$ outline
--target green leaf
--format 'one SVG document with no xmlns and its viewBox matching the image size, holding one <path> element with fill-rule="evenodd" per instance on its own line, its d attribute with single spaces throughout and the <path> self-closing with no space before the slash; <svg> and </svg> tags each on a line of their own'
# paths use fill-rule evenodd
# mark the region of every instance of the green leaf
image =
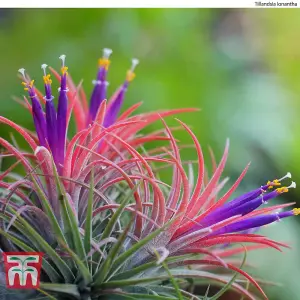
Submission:
<svg viewBox="0 0 300 300">
<path fill-rule="evenodd" d="M 143 239 L 139 241 L 126 251 L 121 254 L 114 262 L 112 267 L 112 271 L 113 271 L 121 267 L 122 264 L 124 263 L 135 253 L 150 241 L 160 234 L 163 231 L 176 220 L 179 216 L 179 214 L 177 217 L 171 220 L 165 224 L 160 228 L 157 229 L 151 233 Z"/>
<path fill-rule="evenodd" d="M 169 286 L 157 285 L 147 285 L 147 288 L 152 292 L 158 294 L 164 294 L 169 295 L 170 293 L 175 294 L 176 294 L 176 292 L 173 287 Z M 180 289 L 182 295 L 187 299 L 199 300 L 201 299 L 197 296 L 191 293 L 184 290 Z M 202 300 L 204 300 L 203 298 Z"/>
<path fill-rule="evenodd" d="M 176 292 L 177 296 L 179 300 L 183 300 L 182 293 L 181 295 L 180 289 L 178 285 L 176 280 L 174 278 L 170 272 L 168 267 L 166 263 L 164 262 L 162 262 L 162 264 L 166 271 L 169 276 L 169 278 L 172 284 L 173 285 Z M 159 254 L 155 249 L 154 252 L 159 260 L 160 257 Z"/>
<path fill-rule="evenodd" d="M 151 277 L 139 278 L 135 278 L 127 280 L 118 280 L 110 281 L 102 283 L 99 287 L 104 289 L 109 288 L 116 288 L 121 287 L 134 285 L 151 282 L 159 282 L 166 279 L 170 279 L 169 278 L 167 275 L 164 275 L 160 276 Z"/>
<path fill-rule="evenodd" d="M 81 235 L 78 226 L 78 222 L 76 216 L 75 216 L 68 200 L 64 186 L 62 184 L 56 169 L 54 162 L 52 158 L 53 168 L 53 172 L 60 192 L 63 197 L 61 201 L 62 207 L 62 211 L 65 217 L 66 224 L 68 227 L 68 231 L 72 235 L 72 239 L 74 244 L 75 251 L 81 260 L 83 260 L 88 268 L 88 264 L 84 247 L 81 237 Z M 68 245 L 65 239 L 61 240 L 66 244 Z"/>
<path fill-rule="evenodd" d="M 93 204 L 93 200 L 94 180 L 94 169 L 93 167 L 91 171 L 90 186 L 89 195 L 88 200 L 86 216 L 85 227 L 84 246 L 86 253 L 89 253 L 91 249 L 92 231 L 92 224 Z"/>
<path fill-rule="evenodd" d="M 164 296 L 155 295 L 143 294 L 139 294 L 130 293 L 126 294 L 120 295 L 121 296 L 125 299 L 133 299 L 140 300 L 147 299 L 151 299 L 156 300 L 154 299 L 161 300 L 176 300 L 176 298 Z"/>
<path fill-rule="evenodd" d="M 80 294 L 79 294 L 77 285 L 69 284 L 57 284 L 40 282 L 40 288 L 46 291 L 53 292 L 54 292 L 58 294 L 69 296 L 73 296 L 75 299 L 80 300 L 81 300 Z"/>
<path fill-rule="evenodd" d="M 234 283 L 236 279 L 239 274 L 238 272 L 235 272 L 234 276 L 231 279 L 220 291 L 210 298 L 208 299 L 211 300 L 216 300 L 220 298 L 227 290 L 231 288 L 232 284 Z M 240 267 L 240 269 L 242 269 L 246 261 L 247 255 L 247 251 L 246 246 L 245 248 L 243 244 L 242 246 L 244 247 L 245 251 L 245 252 L 242 263 Z"/>
<path fill-rule="evenodd" d="M 81 275 L 84 281 L 85 286 L 89 286 L 92 281 L 92 276 L 89 271 L 88 267 L 84 264 L 77 254 L 72 251 L 65 243 L 65 245 L 61 244 L 64 248 L 69 254 L 73 259 L 77 265 Z"/>
<path fill-rule="evenodd" d="M 248 291 L 250 286 L 250 282 L 248 279 L 246 285 L 245 289 Z M 244 295 L 242 295 L 240 300 L 244 300 Z"/>
<path fill-rule="evenodd" d="M 115 225 L 119 219 L 120 216 L 124 210 L 125 207 L 128 203 L 131 197 L 135 192 L 139 186 L 140 183 L 138 183 L 128 194 L 121 203 L 120 205 L 112 216 L 104 230 L 102 235 L 101 238 L 102 240 L 110 236 L 112 232 Z"/>
<path fill-rule="evenodd" d="M 31 174 L 30 174 L 32 182 L 33 182 L 36 189 L 36 191 L 42 203 L 43 209 L 43 210 L 47 215 L 52 226 L 53 232 L 54 230 L 55 235 L 66 243 L 66 241 L 62 231 L 56 218 L 50 205 L 46 196 L 36 181 L 33 175 Z"/>
<path fill-rule="evenodd" d="M 157 265 L 156 261 L 152 261 L 141 265 L 139 266 L 124 272 L 116 274 L 116 275 L 111 278 L 111 280 L 116 280 L 127 279 L 136 276 L 140 273 L 153 268 L 160 268 Z M 173 263 L 178 261 L 182 261 L 185 259 L 191 258 L 197 256 L 197 254 L 185 254 L 187 255 L 183 255 L 172 257 L 167 258 L 166 261 L 168 263 Z"/>
<path fill-rule="evenodd" d="M 64 196 L 62 195 L 60 195 L 59 200 L 60 209 L 62 220 L 63 220 L 64 228 L 65 239 L 67 243 L 70 248 L 74 249 L 73 235 L 72 230 L 72 226 L 68 212 L 65 202 L 66 202 Z"/>
<path fill-rule="evenodd" d="M 205 293 L 203 300 L 208 300 L 209 298 L 208 297 L 210 286 L 209 284 L 208 286 Z"/>
<path fill-rule="evenodd" d="M 100 268 L 94 277 L 94 285 L 96 286 L 101 284 L 106 278 L 110 267 L 115 257 L 122 247 L 123 244 L 131 227 L 134 220 L 134 218 L 132 218 L 128 225 L 119 237 L 117 243 L 114 244 L 114 245 L 109 252 L 105 260 L 104 259 L 103 267 L 101 264 Z"/>
<path fill-rule="evenodd" d="M 45 299 L 50 300 L 48 299 L 53 300 L 57 300 L 57 298 L 56 298 L 45 291 L 39 288 L 37 290 L 41 293 L 45 295 L 47 298 Z M 37 298 L 33 299 L 35 300 L 39 299 Z M 43 298 L 44 300 L 44 297 Z"/>
</svg>

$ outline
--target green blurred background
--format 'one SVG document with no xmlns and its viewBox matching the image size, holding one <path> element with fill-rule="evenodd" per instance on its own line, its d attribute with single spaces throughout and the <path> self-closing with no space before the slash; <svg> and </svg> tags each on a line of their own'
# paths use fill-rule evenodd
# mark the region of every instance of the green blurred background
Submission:
<svg viewBox="0 0 300 300">
<path fill-rule="evenodd" d="M 298 136 L 300 109 L 299 95 L 300 89 L 300 10 L 282 9 L 221 10 L 196 9 L 12 9 L 1 9 L 0 14 L 0 115 L 10 118 L 29 128 L 34 128 L 31 119 L 26 111 L 11 99 L 11 95 L 22 96 L 23 90 L 16 75 L 19 68 L 24 66 L 35 80 L 42 84 L 40 64 L 44 63 L 59 68 L 58 56 L 63 53 L 67 55 L 67 63 L 74 80 L 78 82 L 84 78 L 84 87 L 89 95 L 97 66 L 97 60 L 101 55 L 103 47 L 111 47 L 114 51 L 109 75 L 110 93 L 122 82 L 132 57 L 138 57 L 141 62 L 137 70 L 137 77 L 128 91 L 126 102 L 126 108 L 139 100 L 144 102 L 142 110 L 146 111 L 164 108 L 199 107 L 202 112 L 183 115 L 179 117 L 191 125 L 200 140 L 207 159 L 207 167 L 210 168 L 208 146 L 213 148 L 219 161 L 226 139 L 230 137 L 231 149 L 225 175 L 234 180 L 248 162 L 252 162 L 250 170 L 241 185 L 239 192 L 259 186 L 269 180 L 281 177 L 290 171 L 294 180 L 300 182 L 300 140 Z M 271 299 L 300 299 L 298 282 L 300 278 L 300 219 L 291 218 L 262 230 L 274 239 L 291 243 L 293 249 L 278 253 L 273 250 L 266 250 L 249 255 L 256 266 L 248 271 L 263 279 L 280 283 L 278 287 L 264 287 Z M 272 203 L 295 201 L 300 205 L 300 192 L 293 190 Z M 191 160 L 196 157 L 192 149 L 183 151 L 183 158 Z M 6 126 L 0 125 L 0 136 L 10 137 Z M 186 134 L 178 134 L 182 143 L 192 143 Z M 176 124 L 171 119 L 169 124 Z"/>
</svg>

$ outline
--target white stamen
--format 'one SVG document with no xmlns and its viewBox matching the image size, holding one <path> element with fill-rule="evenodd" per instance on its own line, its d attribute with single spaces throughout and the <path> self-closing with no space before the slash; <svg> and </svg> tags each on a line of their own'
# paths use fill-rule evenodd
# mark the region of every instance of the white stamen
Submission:
<svg viewBox="0 0 300 300">
<path fill-rule="evenodd" d="M 133 72 L 136 67 L 139 63 L 139 60 L 137 58 L 133 58 L 132 61 L 131 69 L 129 69 Z"/>
<path fill-rule="evenodd" d="M 99 80 L 92 80 L 92 84 L 95 85 L 100 85 L 101 83 L 101 81 Z"/>
<path fill-rule="evenodd" d="M 42 64 L 41 67 L 42 70 L 43 68 L 44 76 L 46 76 L 46 69 L 48 65 L 46 64 Z"/>
<path fill-rule="evenodd" d="M 112 53 L 113 51 L 111 50 L 113 49 L 105 48 L 103 50 L 103 58 L 104 58 L 108 59 Z"/>
<path fill-rule="evenodd" d="M 52 95 L 50 99 L 49 99 L 45 96 L 42 98 L 46 101 L 51 101 L 56 97 L 53 96 Z"/>
<path fill-rule="evenodd" d="M 24 78 L 25 79 L 26 79 L 25 74 L 25 68 L 21 68 L 17 71 L 20 73 L 21 73 Z"/>
<path fill-rule="evenodd" d="M 277 222 L 280 222 L 281 220 L 279 214 L 279 212 L 276 212 Z"/>
<path fill-rule="evenodd" d="M 296 188 L 296 184 L 293 180 L 291 184 L 289 185 L 291 186 L 286 187 L 289 189 L 292 188 Z"/>
<path fill-rule="evenodd" d="M 101 85 L 103 82 L 99 80 L 92 80 L 92 84 L 95 85 Z M 107 87 L 109 84 L 109 82 L 108 81 L 104 81 L 104 83 Z"/>
<path fill-rule="evenodd" d="M 262 204 L 267 204 L 268 202 L 264 200 L 263 195 L 261 195 Z"/>
<path fill-rule="evenodd" d="M 280 181 L 281 181 L 285 179 L 286 178 L 291 178 L 292 176 L 290 172 L 289 171 L 286 175 L 279 179 L 277 180 Z"/>
<path fill-rule="evenodd" d="M 64 55 L 59 56 L 59 58 L 62 62 L 62 66 L 64 67 L 65 65 L 65 61 L 66 55 L 62 54 Z"/>
<path fill-rule="evenodd" d="M 69 88 L 67 86 L 66 89 L 62 90 L 65 92 L 68 92 L 69 90 Z M 61 91 L 61 87 L 59 87 L 58 90 L 59 93 Z"/>
</svg>

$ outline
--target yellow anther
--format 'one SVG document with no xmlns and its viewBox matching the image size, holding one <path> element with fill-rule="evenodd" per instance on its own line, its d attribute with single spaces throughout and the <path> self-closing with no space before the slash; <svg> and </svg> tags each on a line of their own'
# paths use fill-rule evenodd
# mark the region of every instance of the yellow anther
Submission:
<svg viewBox="0 0 300 300">
<path fill-rule="evenodd" d="M 68 75 L 68 71 L 67 73 L 68 67 L 64 66 L 61 68 L 61 71 L 62 75 L 66 75 L 64 74 Z"/>
<path fill-rule="evenodd" d="M 294 208 L 293 211 L 294 215 L 299 215 L 300 213 L 300 208 Z"/>
<path fill-rule="evenodd" d="M 276 179 L 272 181 L 268 181 L 267 184 L 269 186 L 268 189 L 272 189 L 274 186 L 280 186 L 281 184 L 279 180 L 277 179 Z"/>
<path fill-rule="evenodd" d="M 107 71 L 111 62 L 108 58 L 100 58 L 98 61 L 99 68 L 100 67 L 102 67 L 106 69 Z"/>
<path fill-rule="evenodd" d="M 269 185 L 268 189 L 272 189 L 273 187 L 274 186 L 270 184 L 273 182 L 269 181 L 267 183 L 268 187 Z"/>
<path fill-rule="evenodd" d="M 34 80 L 31 80 L 29 84 L 28 84 L 30 88 L 32 88 L 34 83 Z"/>
<path fill-rule="evenodd" d="M 24 87 L 24 90 L 27 91 L 30 89 L 28 88 L 32 88 L 34 83 L 34 80 L 31 80 L 30 83 L 23 82 L 21 83 Z"/>
<path fill-rule="evenodd" d="M 44 83 L 49 85 L 53 82 L 52 81 L 50 77 L 50 74 L 49 74 L 45 76 L 43 76 Z"/>
<path fill-rule="evenodd" d="M 131 82 L 135 77 L 136 76 L 135 73 L 130 70 L 128 70 L 126 76 L 126 81 Z"/>
<path fill-rule="evenodd" d="M 280 187 L 282 188 L 278 188 L 277 187 L 276 192 L 280 193 L 284 193 L 289 191 L 287 187 Z"/>
</svg>

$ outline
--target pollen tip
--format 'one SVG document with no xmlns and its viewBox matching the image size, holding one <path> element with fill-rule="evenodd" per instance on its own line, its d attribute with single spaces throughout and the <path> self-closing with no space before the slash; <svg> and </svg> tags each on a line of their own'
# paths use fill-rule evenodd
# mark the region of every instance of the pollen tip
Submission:
<svg viewBox="0 0 300 300">
<path fill-rule="evenodd" d="M 104 58 L 108 59 L 112 53 L 113 52 L 112 49 L 108 48 L 104 48 L 103 51 L 103 58 Z"/>
<path fill-rule="evenodd" d="M 287 172 L 287 174 L 281 178 L 277 180 L 280 181 L 281 181 L 287 178 L 292 178 L 292 176 L 290 172 Z"/>
<path fill-rule="evenodd" d="M 21 68 L 18 70 L 19 74 L 20 72 L 25 79 L 25 68 Z"/>
<path fill-rule="evenodd" d="M 299 215 L 300 213 L 300 208 L 295 208 L 292 210 L 294 215 Z"/>
<path fill-rule="evenodd" d="M 42 64 L 41 67 L 42 71 L 43 69 L 44 76 L 46 76 L 46 69 L 48 65 L 46 64 Z"/>
<path fill-rule="evenodd" d="M 62 62 L 62 67 L 64 68 L 65 67 L 65 63 L 66 55 L 63 54 L 59 56 L 59 58 Z"/>
<path fill-rule="evenodd" d="M 296 182 L 292 181 L 292 182 L 288 188 L 287 186 L 288 190 L 290 188 L 296 188 Z"/>
<path fill-rule="evenodd" d="M 131 70 L 133 71 L 135 68 L 139 63 L 139 59 L 135 58 L 133 58 L 132 61 L 132 65 Z"/>
</svg>

